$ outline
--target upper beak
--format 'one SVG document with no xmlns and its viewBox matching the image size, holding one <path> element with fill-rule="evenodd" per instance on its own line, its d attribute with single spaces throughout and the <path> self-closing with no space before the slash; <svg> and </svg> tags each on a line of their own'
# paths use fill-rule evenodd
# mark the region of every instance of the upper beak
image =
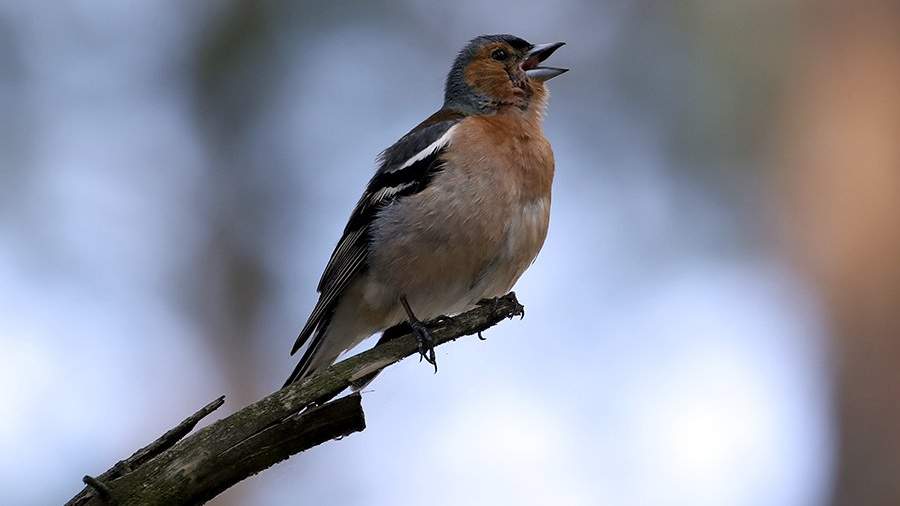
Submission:
<svg viewBox="0 0 900 506">
<path fill-rule="evenodd" d="M 565 42 L 552 43 L 535 45 L 528 53 L 522 65 L 523 70 L 530 79 L 541 82 L 546 81 L 567 72 L 569 69 L 564 68 L 544 67 L 538 65 L 545 60 L 558 49 L 563 46 Z"/>
</svg>

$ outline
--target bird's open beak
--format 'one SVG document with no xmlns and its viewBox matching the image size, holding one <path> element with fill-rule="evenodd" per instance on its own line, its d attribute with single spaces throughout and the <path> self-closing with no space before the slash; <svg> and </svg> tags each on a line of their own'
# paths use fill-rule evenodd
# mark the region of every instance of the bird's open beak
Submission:
<svg viewBox="0 0 900 506">
<path fill-rule="evenodd" d="M 569 69 L 564 68 L 544 67 L 538 65 L 545 60 L 558 49 L 563 46 L 565 42 L 552 43 L 535 45 L 529 52 L 525 60 L 522 65 L 522 67 L 528 77 L 533 80 L 543 82 L 567 72 Z"/>
</svg>

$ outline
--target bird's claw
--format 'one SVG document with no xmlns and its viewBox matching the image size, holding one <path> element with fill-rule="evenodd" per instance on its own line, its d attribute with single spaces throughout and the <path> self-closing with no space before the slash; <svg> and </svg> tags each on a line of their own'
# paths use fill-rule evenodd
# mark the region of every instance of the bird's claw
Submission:
<svg viewBox="0 0 900 506">
<path fill-rule="evenodd" d="M 416 339 L 421 363 L 422 359 L 434 366 L 434 372 L 437 373 L 437 369 L 436 356 L 434 348 L 434 340 L 428 328 L 421 322 L 416 321 L 410 323 L 410 326 Z"/>
</svg>

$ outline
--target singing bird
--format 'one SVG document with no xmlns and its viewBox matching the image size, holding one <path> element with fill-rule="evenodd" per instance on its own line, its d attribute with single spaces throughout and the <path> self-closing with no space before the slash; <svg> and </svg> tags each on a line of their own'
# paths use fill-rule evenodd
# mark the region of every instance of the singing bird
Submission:
<svg viewBox="0 0 900 506">
<path fill-rule="evenodd" d="M 318 284 L 319 299 L 293 347 L 292 355 L 307 344 L 302 358 L 286 382 L 286 386 L 332 364 L 343 353 L 379 331 L 388 334 L 413 330 L 422 356 L 436 367 L 433 342 L 423 321 L 468 310 L 484 299 L 505 295 L 538 255 L 548 231 L 554 163 L 552 148 L 543 133 L 542 124 L 548 97 L 546 82 L 569 69 L 540 66 L 563 42 L 534 45 L 514 35 L 482 35 L 470 41 L 458 54 L 447 77 L 443 106 L 379 155 L 378 168 L 353 211 Z"/>
</svg>

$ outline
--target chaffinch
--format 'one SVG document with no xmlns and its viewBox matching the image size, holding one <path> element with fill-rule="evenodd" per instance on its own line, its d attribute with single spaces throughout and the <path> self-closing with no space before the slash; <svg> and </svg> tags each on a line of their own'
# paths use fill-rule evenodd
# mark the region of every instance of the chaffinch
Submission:
<svg viewBox="0 0 900 506">
<path fill-rule="evenodd" d="M 539 253 L 548 230 L 554 162 L 552 150 L 541 128 L 548 95 L 545 82 L 569 70 L 539 65 L 565 43 L 534 45 L 512 35 L 484 35 L 471 40 L 459 53 L 446 79 L 444 106 L 380 154 L 378 168 L 358 202 L 317 286 L 320 297 L 291 351 L 292 355 L 308 343 L 302 358 L 287 381 L 286 386 L 332 364 L 339 355 L 375 333 L 384 331 L 383 338 L 412 330 L 418 341 L 421 355 L 436 367 L 432 338 L 421 321 L 465 311 L 482 300 L 506 294 Z"/>
</svg>

